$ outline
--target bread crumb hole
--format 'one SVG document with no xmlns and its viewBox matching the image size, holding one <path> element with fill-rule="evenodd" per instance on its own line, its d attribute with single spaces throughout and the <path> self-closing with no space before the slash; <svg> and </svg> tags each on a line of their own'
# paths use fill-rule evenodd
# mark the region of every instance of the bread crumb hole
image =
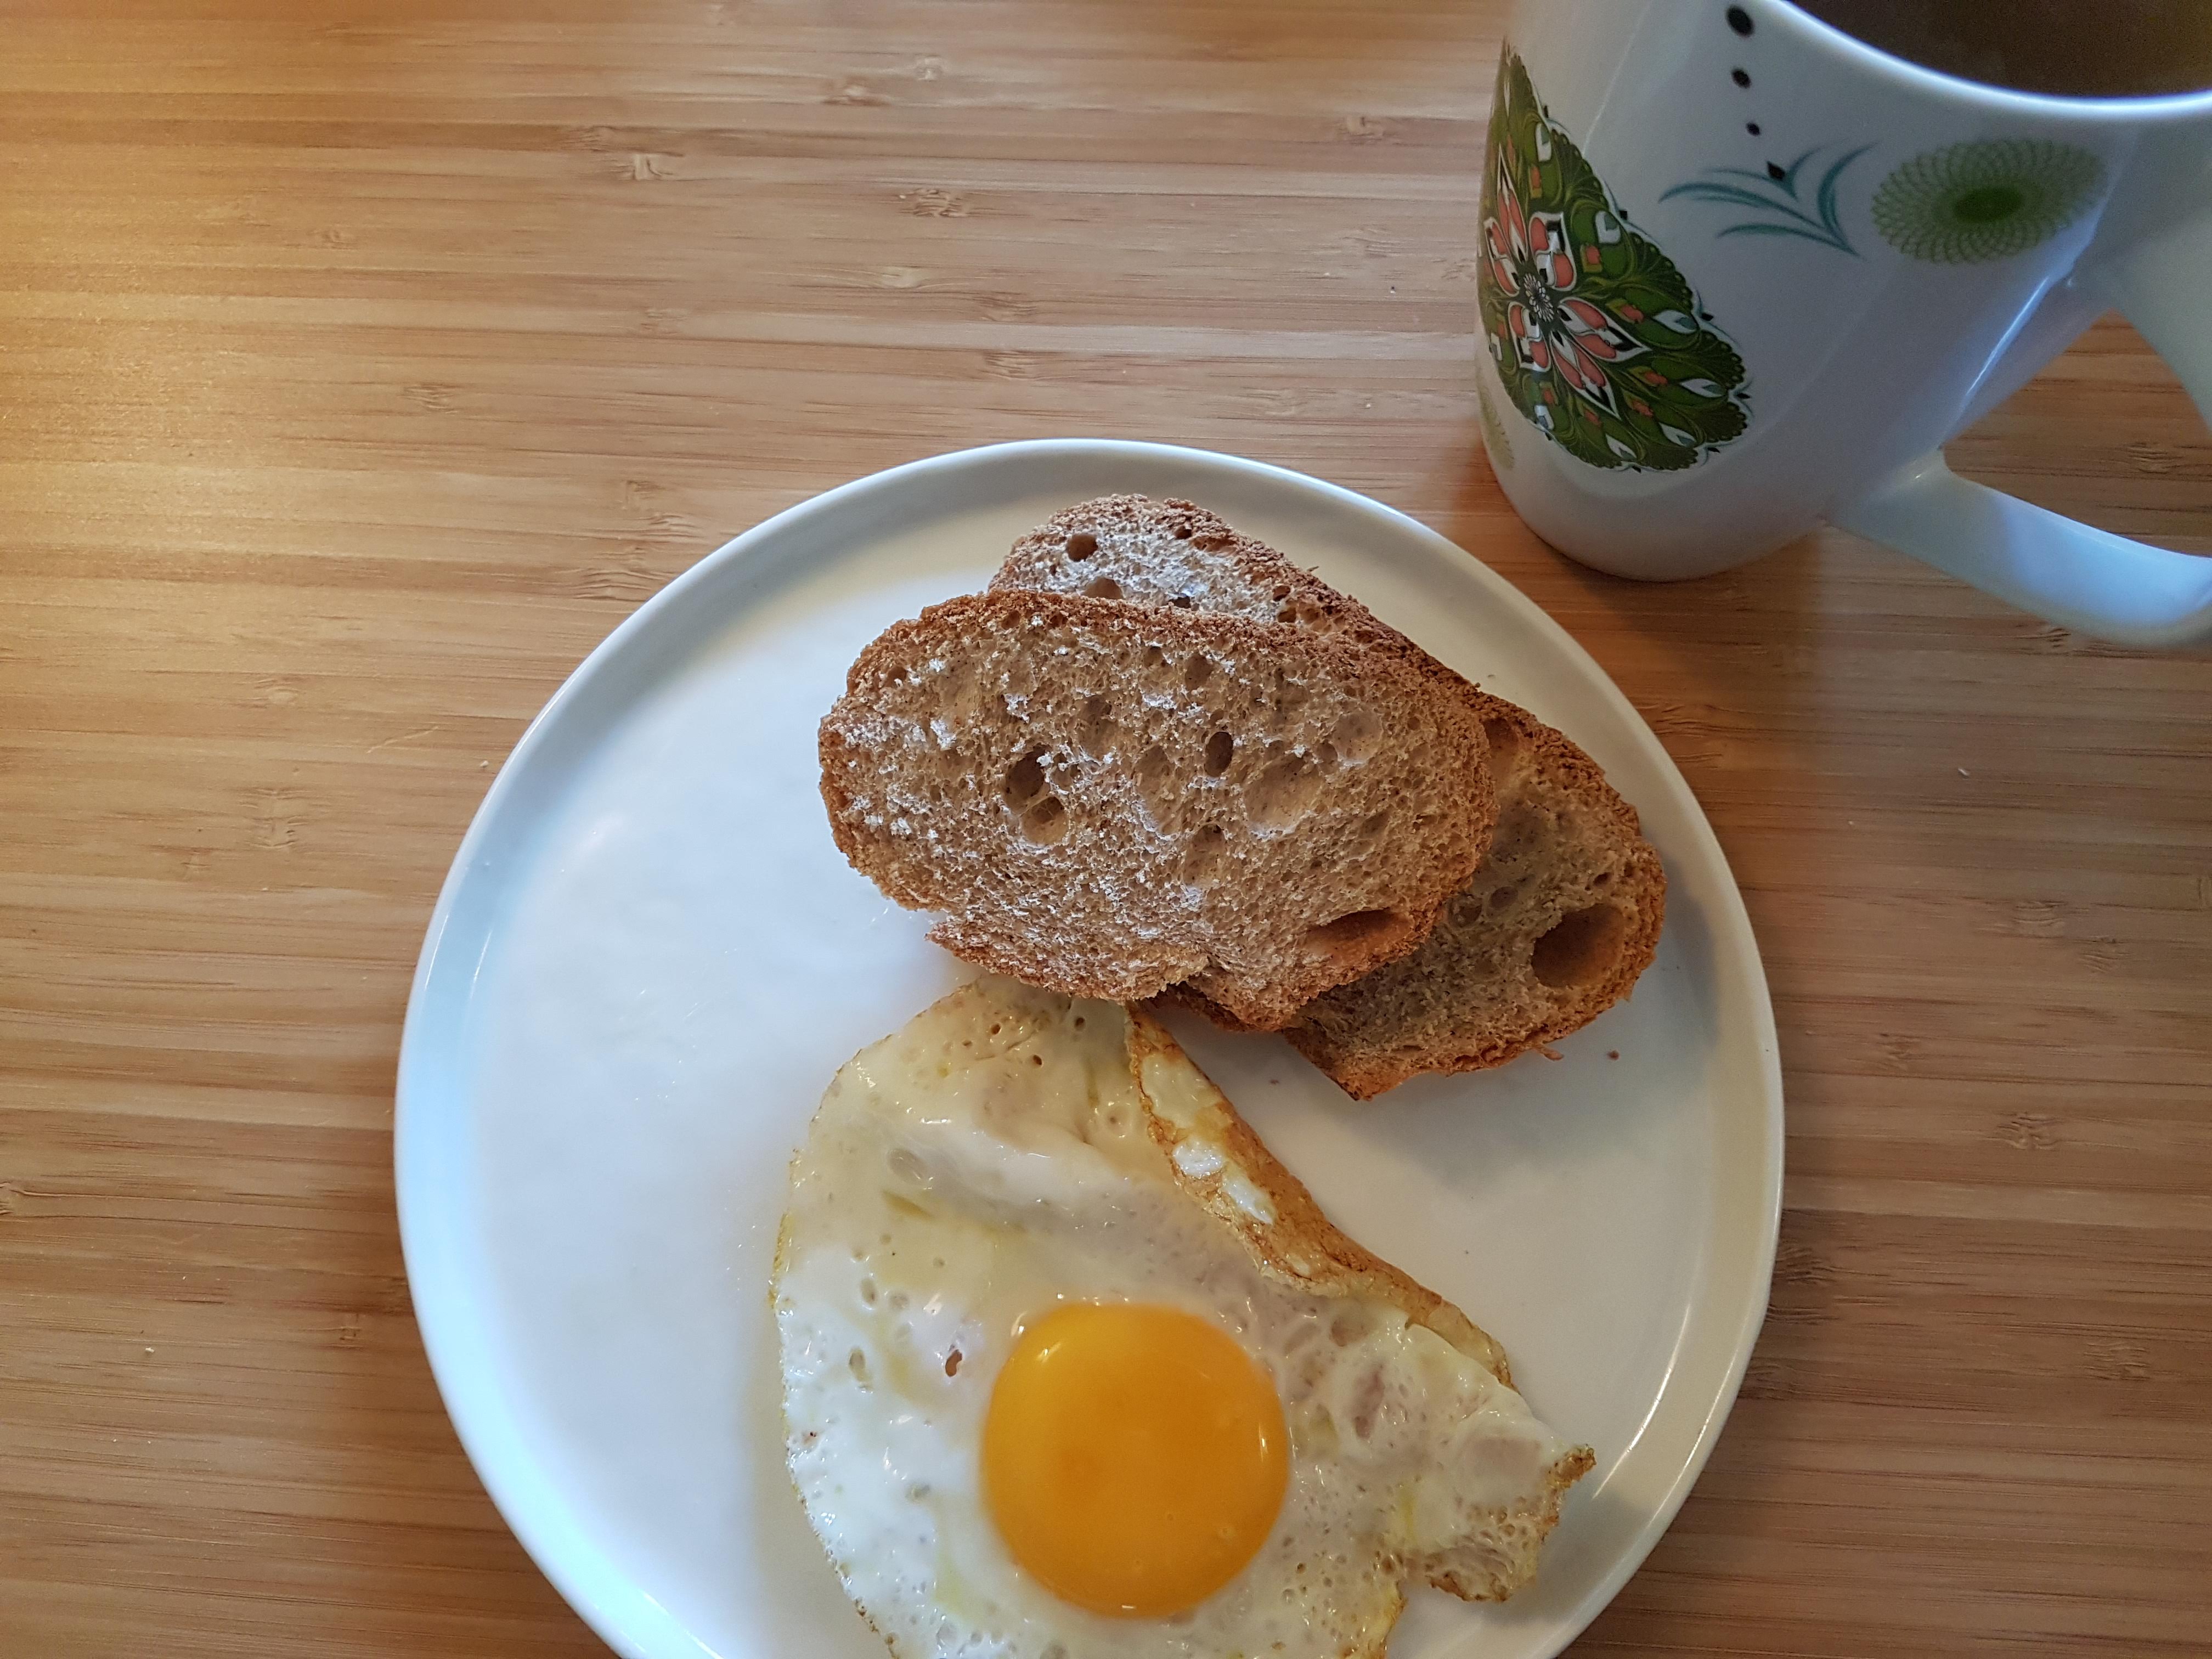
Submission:
<svg viewBox="0 0 2212 1659">
<path fill-rule="evenodd" d="M 1193 533 L 1192 526 L 1187 521 L 1176 524 L 1173 532 L 1176 538 L 1181 540 L 1189 540 Z"/>
<path fill-rule="evenodd" d="M 1110 577 L 1102 576 L 1095 579 L 1085 587 L 1084 592 L 1090 597 L 1117 600 L 1123 596 L 1123 591 L 1119 583 Z"/>
<path fill-rule="evenodd" d="M 1201 654 L 1195 654 L 1187 660 L 1184 676 L 1186 689 L 1195 690 L 1202 686 L 1212 674 L 1214 666 L 1211 659 Z"/>
<path fill-rule="evenodd" d="M 1147 668 L 1157 668 L 1164 665 L 1165 659 L 1164 651 L 1158 644 L 1147 644 L 1142 651 L 1142 663 Z"/>
<path fill-rule="evenodd" d="M 1320 774 L 1310 763 L 1297 755 L 1284 755 L 1268 765 L 1249 787 L 1248 797 L 1253 823 L 1261 830 L 1277 830 L 1288 828 L 1305 817 L 1311 810 L 1322 786 Z"/>
<path fill-rule="evenodd" d="M 1336 720 L 1328 741 L 1346 762 L 1357 765 L 1369 759 L 1378 747 L 1383 729 L 1382 721 L 1370 710 L 1354 707 Z"/>
<path fill-rule="evenodd" d="M 1203 882 L 1210 879 L 1218 868 L 1225 850 L 1225 833 L 1220 825 L 1210 823 L 1201 826 L 1194 836 L 1185 860 L 1186 878 L 1195 882 Z"/>
<path fill-rule="evenodd" d="M 1006 780 L 1006 793 L 1010 803 L 1018 808 L 1033 799 L 1044 788 L 1045 777 L 1042 763 L 1046 750 L 1034 746 L 1023 755 L 1008 770 Z"/>
<path fill-rule="evenodd" d="M 865 1354 L 861 1349 L 854 1346 L 848 1353 L 848 1368 L 852 1375 L 865 1387 L 868 1384 L 869 1372 Z"/>
<path fill-rule="evenodd" d="M 1208 738 L 1205 746 L 1203 767 L 1206 775 L 1218 777 L 1225 773 L 1231 763 L 1235 750 L 1235 741 L 1231 733 L 1225 730 L 1217 730 Z"/>
<path fill-rule="evenodd" d="M 1168 773 L 1169 763 L 1164 750 L 1159 744 L 1152 744 L 1144 750 L 1136 762 L 1135 771 L 1139 788 L 1149 797 L 1156 792 Z"/>
<path fill-rule="evenodd" d="M 1374 813 L 1361 823 L 1357 832 L 1360 839 L 1371 840 L 1381 836 L 1388 825 L 1389 815 L 1386 809 Z"/>
<path fill-rule="evenodd" d="M 1384 944 L 1405 933 L 1410 920 L 1390 909 L 1370 909 L 1350 913 L 1309 928 L 1303 938 L 1307 952 L 1331 957 Z"/>
<path fill-rule="evenodd" d="M 1079 714 L 1077 728 L 1078 739 L 1085 752 L 1095 758 L 1103 757 L 1109 749 L 1116 731 L 1109 701 L 1103 696 L 1092 695 L 1085 700 Z"/>
<path fill-rule="evenodd" d="M 1171 597 L 1170 604 L 1177 608 L 1190 609 L 1194 608 L 1196 601 L 1190 596 L 1184 593 Z"/>
<path fill-rule="evenodd" d="M 1054 845 L 1065 837 L 1068 829 L 1067 814 L 1063 803 L 1055 796 L 1048 795 L 1028 810 L 1023 817 L 1023 831 L 1028 840 L 1037 845 Z"/>
<path fill-rule="evenodd" d="M 1098 548 L 1096 535 L 1087 532 L 1077 532 L 1067 537 L 1066 550 L 1069 559 L 1079 561 L 1086 560 L 1094 555 Z"/>
<path fill-rule="evenodd" d="M 1539 981 L 1557 990 L 1589 987 L 1607 976 L 1616 964 L 1627 933 L 1627 920 L 1623 911 L 1610 904 L 1598 904 L 1567 913 L 1534 944 L 1533 969 Z"/>
<path fill-rule="evenodd" d="M 1483 726 L 1489 749 L 1491 768 L 1494 778 L 1502 778 L 1511 772 L 1519 760 L 1522 735 L 1515 725 L 1501 718 L 1484 719 Z"/>
</svg>

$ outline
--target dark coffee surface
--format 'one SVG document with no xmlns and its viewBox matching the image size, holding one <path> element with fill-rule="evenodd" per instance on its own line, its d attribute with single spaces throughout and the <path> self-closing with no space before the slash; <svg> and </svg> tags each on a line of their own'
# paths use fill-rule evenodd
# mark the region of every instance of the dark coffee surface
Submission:
<svg viewBox="0 0 2212 1659">
<path fill-rule="evenodd" d="M 1796 0 L 1801 9 L 1883 52 L 1938 71 L 1983 83 L 2044 94 L 2109 97 L 2179 93 L 2212 87 L 2212 0 Z"/>
</svg>

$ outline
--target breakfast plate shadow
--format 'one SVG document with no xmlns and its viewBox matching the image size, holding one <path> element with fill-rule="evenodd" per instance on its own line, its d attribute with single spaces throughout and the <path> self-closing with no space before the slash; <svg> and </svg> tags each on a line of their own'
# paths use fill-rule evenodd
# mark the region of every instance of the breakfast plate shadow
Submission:
<svg viewBox="0 0 2212 1659">
<path fill-rule="evenodd" d="M 1390 1644 L 1394 1659 L 1544 1659 L 1569 1643 L 1637 1568 L 1689 1491 L 1732 1402 L 1765 1310 L 1781 1193 L 1782 1100 L 1771 1006 L 1741 900 L 1705 818 L 1656 738 L 1594 662 L 1535 605 L 1474 558 L 1402 514 L 1316 479 L 1235 458 L 1161 446 L 1068 439 L 994 447 L 927 459 L 848 484 L 769 520 L 674 580 L 592 653 L 523 735 L 465 836 L 432 918 L 411 994 L 399 1069 L 394 1155 L 402 1238 L 424 1345 L 460 1438 L 503 1516 L 562 1595 L 626 1659 L 781 1659 L 790 1652 L 872 1659 L 885 1651 L 845 1602 L 784 1482 L 774 1328 L 765 1304 L 787 1160 L 841 1064 L 969 975 L 836 854 L 818 797 L 815 732 L 859 649 L 890 623 L 984 582 L 1014 538 L 1068 503 L 1119 490 L 1194 499 L 1353 595 L 1451 666 L 1566 732 L 1638 808 L 1670 877 L 1667 932 L 1633 997 L 1541 1056 L 1465 1078 L 1422 1079 L 1357 1107 L 1282 1043 L 1173 1021 L 1194 1055 L 1346 1231 L 1461 1305 L 1504 1344 L 1531 1406 L 1563 1434 L 1595 1445 L 1598 1468 L 1570 1498 L 1534 1585 L 1501 1607 L 1418 1592 Z"/>
</svg>

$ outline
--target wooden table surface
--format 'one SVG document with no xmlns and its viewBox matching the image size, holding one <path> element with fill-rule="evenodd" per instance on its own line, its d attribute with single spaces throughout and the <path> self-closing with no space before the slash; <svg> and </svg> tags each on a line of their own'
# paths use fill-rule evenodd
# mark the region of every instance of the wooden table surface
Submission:
<svg viewBox="0 0 2212 1659">
<path fill-rule="evenodd" d="M 1516 524 L 1481 457 L 1472 386 L 1475 172 L 1503 9 L 1495 0 L 392 0 L 296 7 L 280 0 L 0 3 L 0 1653 L 15 1656 L 601 1654 L 498 1521 L 447 1425 L 409 1312 L 389 1168 L 393 1063 L 411 967 L 441 874 L 493 771 L 540 702 L 626 612 L 728 536 L 825 487 L 906 459 L 996 439 L 1091 433 L 1211 446 L 1313 471 L 1403 507 L 1496 565 L 1588 645 L 1656 727 L 1705 805 L 1744 887 L 1771 977 L 1790 1091 L 1787 1203 L 1771 1316 L 1719 1450 L 1674 1528 L 1578 1652 L 2203 1654 L 2212 1629 L 2212 663 L 2106 649 L 1838 534 L 1689 586 L 1628 586 L 1566 565 Z M 2109 321 L 1954 450 L 1963 469 L 2111 528 L 2212 549 L 2212 445 L 2166 371 Z"/>
</svg>

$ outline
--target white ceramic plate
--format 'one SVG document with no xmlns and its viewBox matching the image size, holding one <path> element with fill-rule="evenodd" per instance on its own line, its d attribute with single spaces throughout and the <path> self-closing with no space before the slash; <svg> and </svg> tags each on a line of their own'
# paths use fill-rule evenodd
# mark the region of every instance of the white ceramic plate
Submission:
<svg viewBox="0 0 2212 1659">
<path fill-rule="evenodd" d="M 525 735 L 469 830 L 435 910 L 413 988 L 400 1065 L 395 1137 L 399 1215 L 416 1308 L 430 1359 L 460 1437 L 507 1521 L 564 1595 L 628 1659 L 880 1659 L 884 1650 L 845 1601 L 785 1479 L 767 1283 L 787 1159 L 835 1068 L 968 975 L 836 853 L 817 792 L 816 726 L 866 641 L 932 600 L 981 586 L 1013 538 L 1065 504 L 1112 490 L 1195 498 L 1354 594 L 1449 665 L 1562 728 L 1590 751 L 1641 812 L 1671 881 L 1662 945 L 1632 1000 L 1542 1057 L 1469 1078 L 1420 1080 L 1357 1109 L 1279 1042 L 1179 1026 L 1200 1061 L 1349 1232 L 1458 1303 L 1504 1342 L 1531 1402 L 1555 1427 L 1597 1448 L 1598 1468 L 1571 1496 L 1534 1588 L 1503 1607 L 1471 1607 L 1421 1590 L 1391 1643 L 1394 1659 L 1536 1659 L 1563 1648 L 1635 1570 L 1686 1496 L 1731 1403 L 1764 1311 L 1776 1233 L 1783 1147 L 1780 1084 L 1769 998 L 1740 896 L 1699 808 L 1651 733 L 1591 659 L 1534 605 L 1465 553 L 1400 514 L 1316 480 L 1241 459 L 1156 446 L 1067 440 L 969 451 L 880 473 L 795 507 L 727 544 L 640 609 L 583 664 Z"/>
</svg>

